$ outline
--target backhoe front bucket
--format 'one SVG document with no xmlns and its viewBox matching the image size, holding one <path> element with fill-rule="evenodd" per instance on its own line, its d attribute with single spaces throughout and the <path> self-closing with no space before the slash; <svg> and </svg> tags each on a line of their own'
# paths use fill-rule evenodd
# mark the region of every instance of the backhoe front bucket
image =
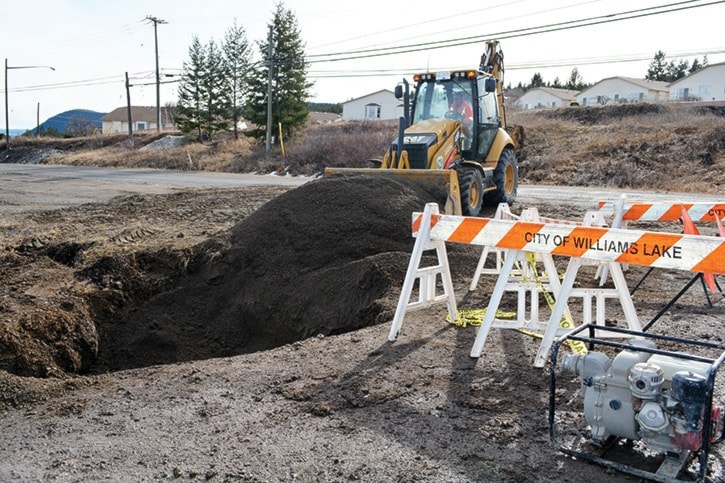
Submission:
<svg viewBox="0 0 725 483">
<path fill-rule="evenodd" d="M 431 193 L 432 201 L 437 202 L 445 214 L 462 216 L 460 190 L 456 171 L 452 170 L 408 169 L 353 168 L 325 168 L 324 177 L 351 176 L 392 176 L 407 179 Z"/>
</svg>

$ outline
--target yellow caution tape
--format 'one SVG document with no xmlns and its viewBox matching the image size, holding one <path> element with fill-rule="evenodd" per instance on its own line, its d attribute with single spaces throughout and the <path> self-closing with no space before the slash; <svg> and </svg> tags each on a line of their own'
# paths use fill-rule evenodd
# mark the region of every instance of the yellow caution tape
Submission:
<svg viewBox="0 0 725 483">
<path fill-rule="evenodd" d="M 476 326 L 481 326 L 487 309 L 474 309 L 459 311 L 455 322 L 450 321 L 450 315 L 446 315 L 446 321 L 454 324 L 459 327 Z M 534 276 L 549 307 L 553 311 L 555 302 L 551 295 L 545 288 L 536 269 L 536 255 L 533 253 L 527 253 L 527 259 L 533 270 Z M 587 353 L 586 344 L 580 341 L 567 340 L 565 345 L 569 346 L 574 353 L 582 355 Z M 564 312 L 558 326 L 567 329 L 574 328 L 573 320 Z M 501 319 L 514 319 L 518 316 L 516 312 L 509 312 L 498 310 L 496 312 L 496 318 Z M 518 331 L 527 335 L 540 338 L 544 335 L 528 330 L 519 328 Z M 520 270 L 522 274 L 525 272 Z"/>
<path fill-rule="evenodd" d="M 486 310 L 485 308 L 483 309 L 475 309 L 460 311 L 458 313 L 457 321 L 453 322 L 458 327 L 476 326 L 476 327 L 481 325 L 485 316 Z M 501 310 L 497 310 L 496 317 L 501 319 L 510 318 L 516 318 L 516 312 L 506 312 Z M 445 320 L 451 324 L 450 315 L 447 315 Z"/>
<path fill-rule="evenodd" d="M 527 253 L 527 258 L 533 270 L 534 276 L 549 307 L 553 312 L 555 302 L 550 293 L 544 288 L 536 268 L 536 253 Z M 566 343 L 572 350 L 575 354 L 583 355 L 587 353 L 588 351 L 585 343 L 580 341 L 567 340 Z M 559 325 L 560 328 L 569 329 L 573 329 L 574 325 L 569 315 L 565 311 L 562 315 Z"/>
</svg>

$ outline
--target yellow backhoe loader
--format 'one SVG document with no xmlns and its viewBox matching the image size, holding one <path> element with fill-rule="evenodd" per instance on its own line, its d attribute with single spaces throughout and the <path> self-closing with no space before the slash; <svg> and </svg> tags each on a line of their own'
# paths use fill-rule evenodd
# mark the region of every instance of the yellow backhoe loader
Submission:
<svg viewBox="0 0 725 483">
<path fill-rule="evenodd" d="M 375 168 L 326 168 L 325 176 L 365 174 L 386 174 L 409 177 L 419 182 L 442 186 L 448 200 L 438 200 L 447 214 L 478 216 L 483 205 L 494 206 L 501 202 L 514 203 L 518 187 L 518 164 L 516 154 L 523 146 L 523 129 L 520 125 L 509 129 L 506 122 L 503 92 L 503 54 L 497 41 L 488 41 L 478 69 L 415 74 L 412 92 L 407 81 L 395 88 L 396 98 L 403 100 L 404 116 L 400 118 L 398 135 Z"/>
</svg>

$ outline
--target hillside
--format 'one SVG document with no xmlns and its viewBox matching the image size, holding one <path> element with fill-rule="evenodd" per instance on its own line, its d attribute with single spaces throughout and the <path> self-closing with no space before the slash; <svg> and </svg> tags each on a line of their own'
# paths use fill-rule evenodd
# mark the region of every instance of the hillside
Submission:
<svg viewBox="0 0 725 483">
<path fill-rule="evenodd" d="M 51 131 L 55 131 L 62 134 L 71 131 L 76 130 L 80 127 L 88 128 L 92 131 L 94 129 L 101 129 L 102 125 L 101 119 L 106 113 L 99 112 L 83 109 L 73 109 L 54 115 L 42 123 L 38 128 L 41 133 Z M 36 133 L 36 128 L 29 131 L 34 134 Z"/>
<path fill-rule="evenodd" d="M 707 106 L 628 104 L 598 108 L 568 108 L 511 113 L 510 121 L 526 126 L 526 158 L 521 164 L 522 183 L 580 186 L 605 186 L 663 191 L 691 191 L 721 193 L 725 182 L 725 106 Z"/>
</svg>

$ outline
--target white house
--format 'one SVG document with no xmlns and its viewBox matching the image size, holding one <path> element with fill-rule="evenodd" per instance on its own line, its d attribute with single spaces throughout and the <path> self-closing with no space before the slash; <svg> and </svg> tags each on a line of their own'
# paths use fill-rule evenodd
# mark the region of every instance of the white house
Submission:
<svg viewBox="0 0 725 483">
<path fill-rule="evenodd" d="M 389 90 L 382 90 L 354 99 L 352 99 L 342 104 L 342 118 L 344 121 L 355 120 L 384 120 L 397 119 L 403 115 L 403 109 L 402 102 L 396 98 L 393 92 Z"/>
<path fill-rule="evenodd" d="M 517 107 L 524 109 L 531 109 L 545 107 L 565 107 L 570 105 L 576 101 L 576 97 L 579 91 L 564 89 L 545 87 L 541 87 L 528 90 L 516 102 Z"/>
<path fill-rule="evenodd" d="M 611 77 L 602 80 L 587 89 L 581 91 L 577 97 L 577 102 L 582 106 L 590 106 L 610 104 L 645 102 L 654 103 L 667 101 L 669 97 L 668 82 L 654 81 L 625 77 Z"/>
<path fill-rule="evenodd" d="M 669 88 L 671 100 L 680 101 L 725 101 L 725 62 L 721 63 L 708 65 L 693 73 L 670 84 Z"/>
<path fill-rule="evenodd" d="M 157 128 L 157 111 L 156 107 L 150 106 L 131 106 L 131 120 L 133 131 L 154 130 Z M 120 107 L 115 109 L 101 118 L 103 133 L 111 133 L 128 132 L 128 107 Z M 162 130 L 169 130 L 175 129 L 174 123 L 169 112 L 165 108 L 161 107 Z"/>
</svg>

